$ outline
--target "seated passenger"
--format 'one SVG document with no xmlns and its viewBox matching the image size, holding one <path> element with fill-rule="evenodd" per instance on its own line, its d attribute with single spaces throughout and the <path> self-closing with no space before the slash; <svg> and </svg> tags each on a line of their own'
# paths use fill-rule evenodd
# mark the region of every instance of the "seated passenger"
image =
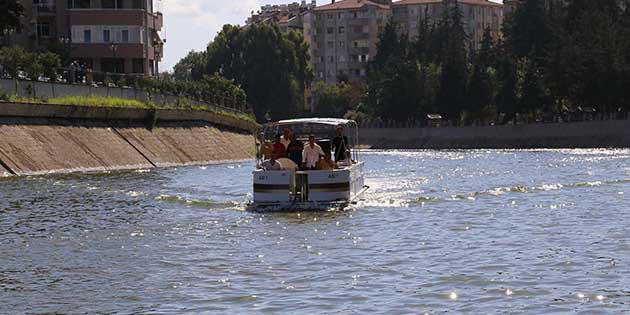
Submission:
<svg viewBox="0 0 630 315">
<path fill-rule="evenodd" d="M 267 160 L 271 158 L 271 154 L 273 150 L 273 146 L 272 143 L 264 138 L 264 134 L 260 134 L 259 137 L 259 141 L 258 145 L 260 146 L 259 151 L 261 155 L 262 156 L 258 157 L 264 160 Z"/>
<path fill-rule="evenodd" d="M 335 164 L 332 160 L 330 155 L 328 154 L 325 155 L 320 157 L 320 159 L 317 164 L 317 169 L 320 170 L 334 170 L 335 166 Z"/>
<path fill-rule="evenodd" d="M 276 159 L 276 152 L 272 151 L 271 157 L 270 159 L 263 162 L 260 166 L 263 170 L 268 171 L 277 171 L 282 170 L 282 166 Z"/>
<path fill-rule="evenodd" d="M 315 135 L 311 135 L 309 138 L 309 142 L 304 148 L 302 153 L 302 157 L 303 169 L 312 170 L 316 169 L 317 163 L 319 161 L 320 157 L 325 155 L 322 149 L 319 145 L 315 143 Z"/>
<path fill-rule="evenodd" d="M 281 137 L 279 134 L 275 136 L 275 141 L 273 145 L 273 149 L 276 153 L 276 158 L 282 158 L 286 157 L 286 150 L 285 146 L 281 143 Z"/>
<path fill-rule="evenodd" d="M 288 146 L 286 154 L 288 158 L 298 165 L 302 164 L 302 154 L 304 147 L 303 143 L 296 138 L 295 134 L 292 133 L 290 136 L 290 143 Z"/>
</svg>

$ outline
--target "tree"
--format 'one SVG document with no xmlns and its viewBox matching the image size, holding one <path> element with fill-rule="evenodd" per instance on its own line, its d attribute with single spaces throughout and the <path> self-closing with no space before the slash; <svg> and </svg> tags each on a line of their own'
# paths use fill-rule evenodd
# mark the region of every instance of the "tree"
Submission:
<svg viewBox="0 0 630 315">
<path fill-rule="evenodd" d="M 447 27 L 444 31 L 445 43 L 446 50 L 443 57 L 440 85 L 437 98 L 438 109 L 445 114 L 447 120 L 458 121 L 461 112 L 466 106 L 466 89 L 468 78 L 468 63 L 466 59 L 467 53 L 465 45 L 466 39 L 466 34 L 463 28 L 462 14 L 457 4 L 446 8 L 447 14 L 448 22 L 444 23 Z"/>
<path fill-rule="evenodd" d="M 207 61 L 206 54 L 205 52 L 200 52 L 190 51 L 187 56 L 183 58 L 174 66 L 173 71 L 173 78 L 176 80 L 185 81 L 189 81 L 193 80 L 197 81 L 203 78 Z"/>
<path fill-rule="evenodd" d="M 25 50 L 20 47 L 14 46 L 16 47 L 6 47 L 0 48 L 0 63 L 3 67 L 5 72 L 10 76 L 17 80 L 19 71 L 23 68 L 27 61 L 27 54 Z"/>
<path fill-rule="evenodd" d="M 420 87 L 418 65 L 414 57 L 415 52 L 406 35 L 397 35 L 395 22 L 391 19 L 379 36 L 378 53 L 368 67 L 368 83 L 367 108 L 374 116 L 401 121 L 405 121 L 411 118 L 418 112 L 419 100 L 418 87 Z"/>
<path fill-rule="evenodd" d="M 313 77 L 308 62 L 308 47 L 304 42 L 304 38 L 299 34 L 282 32 L 276 24 L 268 23 L 255 23 L 243 29 L 237 26 L 225 25 L 223 29 L 208 46 L 206 53 L 207 60 L 205 74 L 218 74 L 232 80 L 246 91 L 248 102 L 253 105 L 257 119 L 262 120 L 269 114 L 273 120 L 289 117 L 301 111 L 305 87 L 309 85 Z"/>
<path fill-rule="evenodd" d="M 513 120 L 516 114 L 519 100 L 516 92 L 518 80 L 516 65 L 513 58 L 506 52 L 506 49 L 503 43 L 499 43 L 496 45 L 500 48 L 497 49 L 499 58 L 497 65 L 498 83 L 498 89 L 496 98 L 497 112 L 504 115 L 503 119 L 500 123 L 506 123 Z"/>
<path fill-rule="evenodd" d="M 43 52 L 38 55 L 38 62 L 42 67 L 42 74 L 47 77 L 53 82 L 57 81 L 58 72 L 61 67 L 61 60 L 60 56 L 54 53 L 50 52 Z"/>
<path fill-rule="evenodd" d="M 522 94 L 520 100 L 520 109 L 522 113 L 529 113 L 534 117 L 537 109 L 543 108 L 547 105 L 545 92 L 542 77 L 533 59 L 527 58 L 524 61 L 524 76 L 522 80 L 521 87 Z"/>
<path fill-rule="evenodd" d="M 316 101 L 315 109 L 315 113 L 322 116 L 331 117 L 337 117 L 341 118 L 346 112 L 352 108 L 351 91 L 352 87 L 345 83 L 334 85 L 329 85 L 323 82 L 317 82 L 313 88 L 313 95 Z"/>
<path fill-rule="evenodd" d="M 514 54 L 520 58 L 530 56 L 530 52 L 534 51 L 534 59 L 537 61 L 544 56 L 545 48 L 548 41 L 547 37 L 549 30 L 545 18 L 545 0 L 521 0 L 518 4 L 511 16 L 507 18 L 507 22 L 504 28 L 504 32 L 509 46 Z"/>
<path fill-rule="evenodd" d="M 12 32 L 20 29 L 20 18 L 23 17 L 24 9 L 19 0 L 0 0 L 0 36 L 5 36 Z"/>
</svg>

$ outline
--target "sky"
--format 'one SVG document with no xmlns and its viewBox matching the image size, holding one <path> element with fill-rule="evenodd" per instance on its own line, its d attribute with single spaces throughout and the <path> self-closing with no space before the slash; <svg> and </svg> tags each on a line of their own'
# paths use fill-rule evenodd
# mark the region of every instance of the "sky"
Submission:
<svg viewBox="0 0 630 315">
<path fill-rule="evenodd" d="M 155 0 L 157 9 L 164 14 L 164 27 L 162 31 L 162 38 L 166 39 L 165 50 L 165 55 L 160 66 L 162 71 L 171 71 L 173 66 L 191 50 L 202 51 L 221 29 L 224 24 L 234 24 L 243 25 L 252 11 L 258 11 L 263 4 L 278 4 L 294 2 L 299 0 Z M 318 5 L 329 4 L 331 0 L 318 0 Z"/>
<path fill-rule="evenodd" d="M 221 29 L 224 24 L 236 24 L 243 25 L 245 21 L 252 11 L 258 11 L 263 4 L 277 4 L 294 2 L 290 0 L 164 0 L 156 0 L 156 6 L 164 15 L 164 27 L 161 34 L 166 41 L 165 48 L 165 55 L 160 66 L 161 71 L 170 71 L 175 64 L 192 50 L 198 51 L 205 50 L 207 45 Z M 327 3 L 327 0 L 319 0 L 323 3 Z"/>
</svg>

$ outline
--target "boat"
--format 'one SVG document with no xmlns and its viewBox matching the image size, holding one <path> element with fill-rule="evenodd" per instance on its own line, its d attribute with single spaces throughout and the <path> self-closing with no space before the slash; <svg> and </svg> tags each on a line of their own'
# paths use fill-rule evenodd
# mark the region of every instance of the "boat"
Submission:
<svg viewBox="0 0 630 315">
<path fill-rule="evenodd" d="M 356 122 L 351 120 L 327 118 L 310 118 L 286 120 L 265 124 L 257 139 L 257 155 L 256 168 L 253 172 L 253 201 L 248 206 L 248 210 L 261 211 L 297 211 L 320 210 L 334 210 L 345 209 L 350 205 L 356 203 L 360 195 L 364 193 L 368 188 L 364 183 L 364 164 L 361 160 L 360 152 L 357 147 L 358 141 L 358 126 Z M 278 135 L 284 133 L 287 128 L 292 134 L 307 147 L 310 135 L 315 136 L 316 142 L 329 158 L 332 154 L 333 140 L 339 128 L 343 128 L 343 134 L 348 140 L 344 161 L 327 170 L 307 170 L 286 158 L 276 160 L 281 166 L 281 170 L 266 170 L 262 167 L 265 156 L 262 151 L 263 141 L 267 143 Z"/>
</svg>

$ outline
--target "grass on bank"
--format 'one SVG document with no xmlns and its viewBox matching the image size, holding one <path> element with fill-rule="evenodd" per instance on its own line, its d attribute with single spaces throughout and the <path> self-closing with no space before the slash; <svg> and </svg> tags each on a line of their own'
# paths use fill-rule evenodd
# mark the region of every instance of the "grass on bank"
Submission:
<svg viewBox="0 0 630 315">
<path fill-rule="evenodd" d="M 253 116 L 249 114 L 237 112 L 215 107 L 208 107 L 190 104 L 187 100 L 182 99 L 178 99 L 176 104 L 159 105 L 149 102 L 143 102 L 138 100 L 126 99 L 114 97 L 90 96 L 71 96 L 46 99 L 23 97 L 12 95 L 0 95 L 0 100 L 16 103 L 44 103 L 62 105 L 87 106 L 92 107 L 132 108 L 147 109 L 169 109 L 203 111 L 212 112 L 217 114 L 234 118 L 258 126 L 257 122 Z"/>
<path fill-rule="evenodd" d="M 150 104 L 136 100 L 117 98 L 112 97 L 90 96 L 67 96 L 65 97 L 60 97 L 48 99 L 48 103 L 52 104 L 69 105 L 81 106 L 100 107 L 120 107 L 135 108 L 150 109 L 155 107 Z"/>
</svg>

